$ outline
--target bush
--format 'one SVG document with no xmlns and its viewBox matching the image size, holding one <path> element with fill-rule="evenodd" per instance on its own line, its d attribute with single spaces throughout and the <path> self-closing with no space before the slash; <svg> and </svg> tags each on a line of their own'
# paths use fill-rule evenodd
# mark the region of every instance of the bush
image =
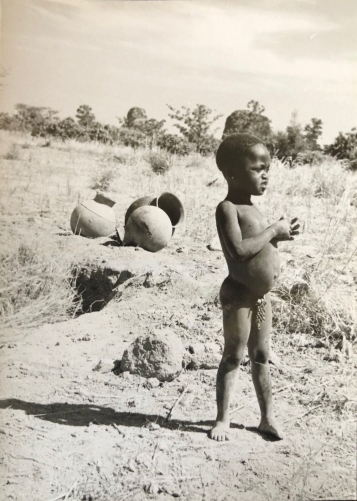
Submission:
<svg viewBox="0 0 357 501">
<path fill-rule="evenodd" d="M 149 163 L 152 170 L 157 174 L 162 174 L 169 170 L 170 166 L 166 159 L 161 155 L 158 153 L 153 152 L 148 154 L 145 158 Z"/>
<path fill-rule="evenodd" d="M 122 127 L 119 133 L 119 140 L 124 146 L 128 146 L 133 148 L 134 150 L 140 147 L 145 147 L 146 143 L 146 137 L 143 133 L 136 129 L 132 128 L 128 128 Z"/>
<path fill-rule="evenodd" d="M 338 136 L 332 144 L 325 147 L 325 152 L 341 160 L 348 160 L 348 167 L 352 170 L 357 170 L 357 129 L 353 128 L 350 132 L 344 134 L 340 132 Z"/>
<path fill-rule="evenodd" d="M 93 179 L 93 183 L 90 187 L 94 190 L 103 191 L 108 191 L 112 182 L 113 181 L 115 177 L 115 173 L 113 169 L 109 168 L 109 169 L 104 170 L 98 174 L 98 176 Z"/>
<path fill-rule="evenodd" d="M 163 149 L 172 154 L 175 154 L 181 156 L 185 156 L 191 153 L 195 146 L 191 144 L 185 139 L 173 134 L 167 134 L 165 133 L 160 136 L 157 141 L 157 146 Z"/>
</svg>

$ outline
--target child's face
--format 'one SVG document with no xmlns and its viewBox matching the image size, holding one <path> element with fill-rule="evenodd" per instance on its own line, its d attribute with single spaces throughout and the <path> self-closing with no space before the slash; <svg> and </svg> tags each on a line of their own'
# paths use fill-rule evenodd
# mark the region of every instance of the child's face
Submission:
<svg viewBox="0 0 357 501">
<path fill-rule="evenodd" d="M 237 183 L 240 189 L 251 195 L 258 196 L 263 194 L 267 188 L 268 180 L 268 176 L 270 165 L 270 155 L 266 147 L 261 144 L 257 144 L 250 148 L 245 156 L 244 163 L 236 174 L 237 178 Z"/>
</svg>

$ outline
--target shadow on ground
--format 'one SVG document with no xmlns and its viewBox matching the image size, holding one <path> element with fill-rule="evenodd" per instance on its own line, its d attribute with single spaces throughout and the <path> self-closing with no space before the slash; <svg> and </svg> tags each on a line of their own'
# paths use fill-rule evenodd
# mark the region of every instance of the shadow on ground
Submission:
<svg viewBox="0 0 357 501">
<path fill-rule="evenodd" d="M 9 408 L 24 411 L 27 415 L 31 415 L 39 419 L 49 421 L 60 425 L 79 426 L 87 426 L 91 423 L 99 425 L 110 425 L 114 424 L 123 426 L 134 427 L 142 427 L 149 424 L 150 422 L 157 423 L 162 427 L 169 429 L 194 432 L 207 433 L 209 428 L 213 426 L 213 421 L 200 421 L 194 422 L 172 419 L 166 422 L 165 417 L 155 414 L 145 414 L 134 412 L 118 412 L 109 407 L 104 407 L 93 405 L 85 405 L 61 403 L 43 404 L 14 399 L 0 400 L 0 409 Z M 233 427 L 241 427 L 233 424 Z"/>
</svg>

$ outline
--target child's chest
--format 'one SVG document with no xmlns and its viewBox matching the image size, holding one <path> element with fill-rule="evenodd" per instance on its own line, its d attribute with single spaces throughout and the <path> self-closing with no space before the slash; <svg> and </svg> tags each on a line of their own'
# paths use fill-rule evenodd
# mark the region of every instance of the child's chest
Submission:
<svg viewBox="0 0 357 501">
<path fill-rule="evenodd" d="M 254 236 L 262 231 L 268 227 L 268 222 L 258 208 L 254 206 L 241 206 L 237 208 L 237 212 L 238 220 L 242 234 L 243 238 L 248 238 Z"/>
</svg>

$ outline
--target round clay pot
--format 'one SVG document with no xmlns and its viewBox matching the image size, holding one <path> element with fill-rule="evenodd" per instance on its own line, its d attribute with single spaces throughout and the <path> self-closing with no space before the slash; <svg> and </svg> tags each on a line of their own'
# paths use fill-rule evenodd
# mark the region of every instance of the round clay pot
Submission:
<svg viewBox="0 0 357 501">
<path fill-rule="evenodd" d="M 169 217 L 171 221 L 173 228 L 177 228 L 179 226 L 184 223 L 185 217 L 185 213 L 183 205 L 176 195 L 169 192 L 165 192 L 155 199 L 155 205 L 163 210 Z"/>
<path fill-rule="evenodd" d="M 98 193 L 94 200 L 87 200 L 82 202 L 76 207 L 72 213 L 70 221 L 71 228 L 74 234 L 90 238 L 104 237 L 108 236 L 116 230 L 116 220 L 114 211 L 111 207 L 116 203 L 111 200 Z"/>
<path fill-rule="evenodd" d="M 133 202 L 129 207 L 125 215 L 125 226 L 129 218 L 132 213 L 138 208 L 144 206 L 150 206 L 150 205 L 158 207 L 164 211 L 169 217 L 171 221 L 172 227 L 172 235 L 177 227 L 183 223 L 185 219 L 185 213 L 183 205 L 176 195 L 168 192 L 165 192 L 157 197 L 147 196 L 142 197 Z"/>
<path fill-rule="evenodd" d="M 125 215 L 125 225 L 126 225 L 129 218 L 133 212 L 135 210 L 140 207 L 145 206 L 152 205 L 156 205 L 156 201 L 155 203 L 156 198 L 151 196 L 145 196 L 138 199 L 131 204 L 127 210 L 127 211 Z"/>
<path fill-rule="evenodd" d="M 172 234 L 172 225 L 169 217 L 164 211 L 157 207 L 149 205 L 142 206 L 133 211 L 129 218 L 125 227 L 124 245 L 131 245 L 138 246 L 144 249 L 152 252 L 156 252 L 164 248 L 168 243 Z"/>
</svg>

